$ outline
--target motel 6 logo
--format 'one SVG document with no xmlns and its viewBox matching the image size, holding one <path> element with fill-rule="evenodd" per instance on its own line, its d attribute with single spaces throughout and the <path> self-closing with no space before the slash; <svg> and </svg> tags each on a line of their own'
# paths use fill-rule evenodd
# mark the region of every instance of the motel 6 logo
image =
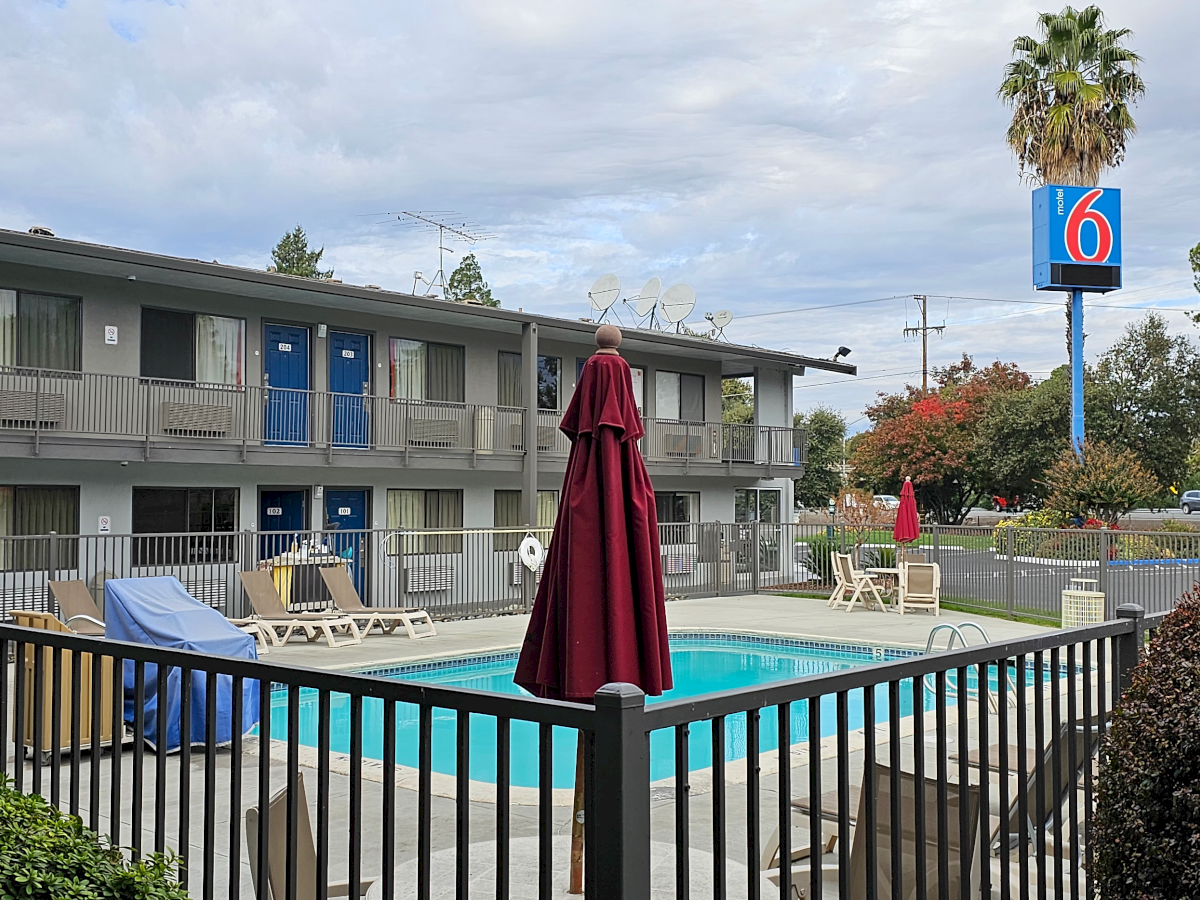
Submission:
<svg viewBox="0 0 1200 900">
<path fill-rule="evenodd" d="M 1114 247 L 1115 235 L 1113 224 L 1097 204 L 1104 197 L 1105 189 L 1091 188 L 1076 199 L 1066 216 L 1063 238 L 1066 253 L 1072 261 L 1083 263 L 1107 263 Z M 1064 194 L 1068 188 L 1056 188 L 1057 213 L 1060 217 L 1066 206 Z"/>
</svg>

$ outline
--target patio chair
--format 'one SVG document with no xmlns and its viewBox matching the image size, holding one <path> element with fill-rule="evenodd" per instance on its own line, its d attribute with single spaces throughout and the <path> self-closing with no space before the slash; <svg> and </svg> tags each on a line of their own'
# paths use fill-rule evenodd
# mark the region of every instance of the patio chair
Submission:
<svg viewBox="0 0 1200 900">
<path fill-rule="evenodd" d="M 364 605 L 346 569 L 341 566 L 319 568 L 319 572 L 338 610 L 354 620 L 361 634 L 365 636 L 377 625 L 384 634 L 393 634 L 399 625 L 403 625 L 410 639 L 416 639 L 436 636 L 436 628 L 427 610 L 413 607 L 403 608 L 369 608 Z"/>
<path fill-rule="evenodd" d="M 81 580 L 48 581 L 51 594 L 58 605 L 65 625 L 73 632 L 83 635 L 103 637 L 105 632 L 103 617 L 85 583 Z"/>
<path fill-rule="evenodd" d="M 925 553 L 917 552 L 906 552 L 899 554 L 898 566 L 903 566 L 910 563 L 924 563 L 928 561 Z"/>
<path fill-rule="evenodd" d="M 903 616 L 906 606 L 910 609 L 931 609 L 935 616 L 940 616 L 940 567 L 935 563 L 922 563 L 902 564 L 899 586 L 897 593 L 897 612 Z"/>
<path fill-rule="evenodd" d="M 867 595 L 873 596 L 874 602 L 883 607 L 884 603 L 874 579 L 867 573 L 854 569 L 851 558 L 849 554 L 835 554 L 834 560 L 839 576 L 849 587 L 845 593 L 850 593 L 849 599 L 839 599 L 837 603 L 829 604 L 837 609 L 844 602 L 847 613 L 851 610 L 856 602 L 862 601 L 864 605 L 872 608 L 873 604 Z M 849 588 L 853 589 L 851 594 Z"/>
<path fill-rule="evenodd" d="M 254 619 L 261 628 L 265 628 L 273 646 L 283 646 L 296 633 L 303 634 L 309 642 L 323 636 L 331 648 L 361 643 L 361 636 L 353 619 L 346 616 L 329 613 L 289 613 L 285 608 L 269 572 L 264 569 L 239 573 L 248 598 L 254 611 Z M 346 636 L 340 642 L 335 636 L 335 632 Z"/>
<path fill-rule="evenodd" d="M 295 803 L 295 900 L 317 900 L 317 856 L 305 790 L 303 772 L 297 776 Z M 269 892 L 274 900 L 286 897 L 288 832 L 287 823 L 287 791 L 286 787 L 271 797 L 268 807 L 268 859 L 267 864 Z M 251 806 L 246 813 L 246 840 L 252 878 L 256 886 L 258 882 L 259 861 L 258 852 L 260 815 L 258 806 Z M 340 897 L 349 896 L 349 882 L 328 883 L 327 897 Z M 358 896 L 365 898 L 377 879 L 372 878 L 360 880 Z"/>
<path fill-rule="evenodd" d="M 948 896 L 963 896 L 961 866 L 965 855 L 970 873 L 969 896 L 978 896 L 979 867 L 976 857 L 979 799 L 978 786 L 970 785 L 964 793 L 959 784 L 946 784 L 947 803 L 942 813 L 953 826 L 947 829 L 947 844 L 942 848 L 938 842 L 938 784 L 935 778 L 925 777 L 923 791 L 918 791 L 915 775 L 901 771 L 899 778 L 901 811 L 900 826 L 900 845 L 904 857 L 902 885 L 892 885 L 891 768 L 877 762 L 874 771 L 876 870 L 875 875 L 879 896 L 903 900 L 924 900 L 916 894 L 916 862 L 915 803 L 922 802 L 925 806 L 924 865 L 927 897 L 939 897 L 939 851 L 948 857 Z M 839 873 L 837 855 L 827 851 L 822 858 L 822 892 L 825 897 L 839 897 L 839 876 L 848 878 L 849 896 L 855 898 L 867 897 L 866 807 L 868 791 L 859 792 L 858 809 L 852 834 L 848 873 Z M 793 898 L 806 898 L 811 876 L 811 859 L 792 865 Z M 959 807 L 966 802 L 969 823 L 967 847 L 962 845 L 959 827 Z M 763 872 L 775 885 L 780 882 L 777 868 Z"/>
<path fill-rule="evenodd" d="M 831 551 L 830 557 L 835 586 L 827 603 L 828 607 L 835 608 L 844 601 L 847 592 L 851 590 L 851 583 L 844 578 L 842 568 L 839 562 L 840 554 L 836 551 Z"/>
</svg>

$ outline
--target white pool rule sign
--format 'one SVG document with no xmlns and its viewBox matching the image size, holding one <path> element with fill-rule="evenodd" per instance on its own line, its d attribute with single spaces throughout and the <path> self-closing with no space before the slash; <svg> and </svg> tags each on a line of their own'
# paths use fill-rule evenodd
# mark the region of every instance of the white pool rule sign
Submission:
<svg viewBox="0 0 1200 900">
<path fill-rule="evenodd" d="M 98 516 L 98 534 L 109 534 L 112 530 L 112 521 L 110 516 L 104 515 Z"/>
</svg>

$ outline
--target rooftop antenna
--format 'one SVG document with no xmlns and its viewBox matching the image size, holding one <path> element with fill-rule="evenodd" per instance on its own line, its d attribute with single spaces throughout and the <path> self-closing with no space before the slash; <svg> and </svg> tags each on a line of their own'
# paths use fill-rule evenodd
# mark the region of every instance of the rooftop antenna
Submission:
<svg viewBox="0 0 1200 900">
<path fill-rule="evenodd" d="M 461 215 L 453 211 L 440 210 L 415 210 L 383 213 L 390 218 L 398 220 L 395 224 L 438 234 L 439 266 L 436 274 L 430 279 L 426 279 L 420 271 L 414 272 L 414 295 L 417 283 L 424 283 L 432 292 L 426 296 L 437 297 L 436 291 L 440 290 L 442 299 L 447 299 L 448 282 L 444 269 L 444 252 L 457 252 L 446 246 L 448 240 L 462 241 L 470 245 L 493 238 L 497 235 L 482 230 L 475 224 L 465 220 Z"/>
<path fill-rule="evenodd" d="M 733 321 L 734 315 L 728 310 L 719 310 L 714 313 L 706 313 L 705 318 L 713 325 L 713 338 L 716 340 L 729 340 L 723 335 L 724 328 L 728 326 Z"/>
<path fill-rule="evenodd" d="M 667 323 L 675 324 L 677 334 L 683 331 L 682 323 L 693 310 L 696 302 L 695 290 L 687 284 L 677 284 L 667 289 L 662 295 L 658 303 L 658 308 L 663 318 Z"/>
<path fill-rule="evenodd" d="M 661 290 L 661 279 L 653 276 L 635 297 L 624 298 L 623 302 L 627 305 L 633 304 L 635 315 L 640 319 L 644 319 L 649 316 L 649 327 L 653 328 L 656 324 L 654 313 Z"/>
</svg>

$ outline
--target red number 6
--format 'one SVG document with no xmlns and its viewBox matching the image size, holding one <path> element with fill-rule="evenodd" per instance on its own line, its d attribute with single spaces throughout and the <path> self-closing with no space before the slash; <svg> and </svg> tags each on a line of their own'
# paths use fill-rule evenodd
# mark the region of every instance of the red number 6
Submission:
<svg viewBox="0 0 1200 900">
<path fill-rule="evenodd" d="M 1067 219 L 1064 236 L 1068 253 L 1072 259 L 1079 262 L 1098 263 L 1106 261 L 1111 253 L 1113 242 L 1113 230 L 1107 218 L 1098 211 L 1091 209 L 1091 205 L 1102 195 L 1103 189 L 1092 189 L 1076 203 Z M 1094 255 L 1086 255 L 1082 249 L 1081 234 L 1084 222 L 1090 222 L 1095 226 L 1097 233 L 1097 243 Z"/>
</svg>

